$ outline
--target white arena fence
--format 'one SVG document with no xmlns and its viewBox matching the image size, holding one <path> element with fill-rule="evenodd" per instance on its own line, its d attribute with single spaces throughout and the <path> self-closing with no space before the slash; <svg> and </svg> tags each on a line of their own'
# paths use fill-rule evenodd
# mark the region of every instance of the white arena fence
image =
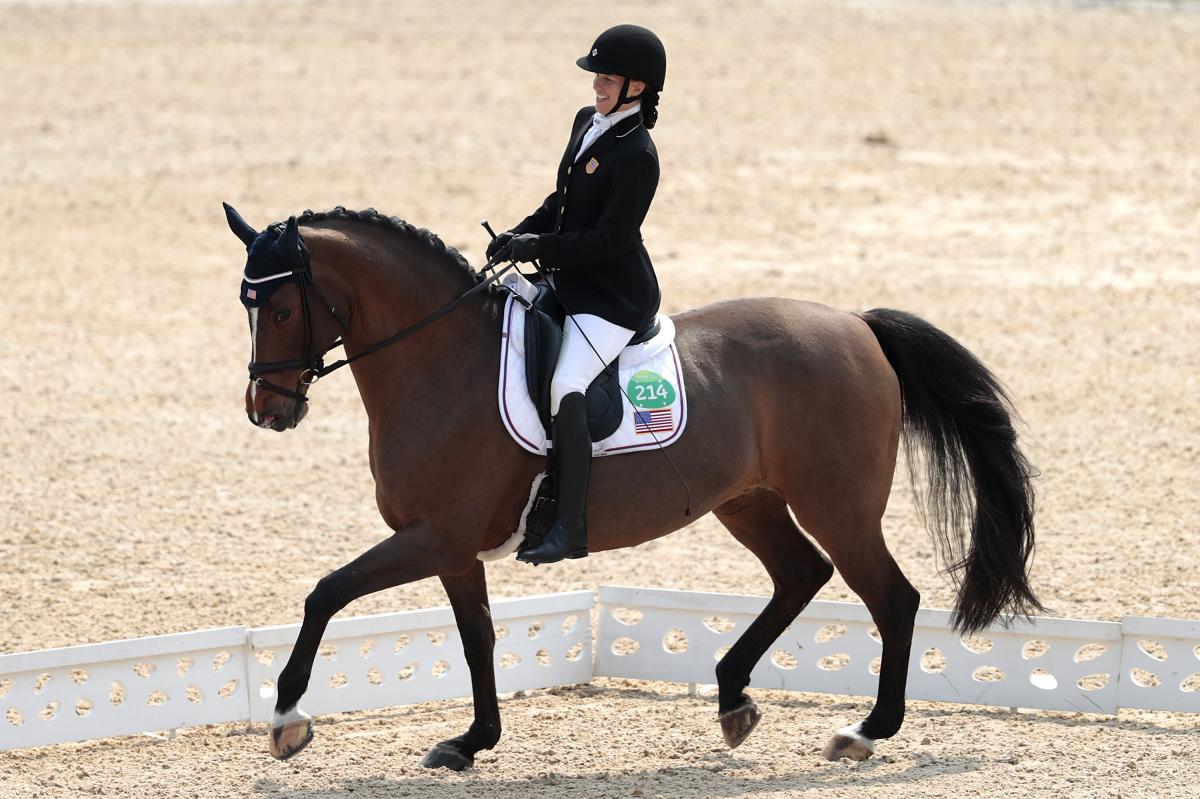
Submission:
<svg viewBox="0 0 1200 799">
<path fill-rule="evenodd" d="M 275 702 L 275 681 L 294 645 L 299 624 L 251 629 L 236 627 L 0 656 L 0 750 L 82 740 L 222 722 L 269 722 Z M 308 712 L 319 714 L 403 705 L 471 695 L 470 678 L 451 608 L 439 608 L 332 620 L 325 631 L 302 705 Z M 595 594 L 587 590 L 493 602 L 490 607 L 497 632 L 496 659 L 497 690 L 503 692 L 589 682 L 593 675 L 591 613 Z"/>
<path fill-rule="evenodd" d="M 235 627 L 0 656 L 0 750 L 163 730 L 208 723 L 269 721 L 275 698 L 275 679 L 290 652 L 300 625 L 248 629 Z M 1126 617 L 1121 623 L 1049 618 L 994 627 L 966 641 L 950 631 L 948 611 L 923 609 L 918 613 L 907 694 L 909 698 L 985 705 L 1112 714 L 1123 707 L 1200 713 L 1200 621 Z M 505 692 L 584 683 L 597 676 L 712 684 L 717 660 L 766 605 L 765 597 L 603 586 L 596 607 L 591 590 L 495 601 L 491 609 L 497 633 L 495 660 L 498 691 Z M 451 609 L 441 608 L 333 620 L 327 628 L 302 706 L 316 715 L 471 696 L 469 676 Z M 881 643 L 865 606 L 840 602 L 813 602 L 775 643 L 751 675 L 754 687 L 859 696 L 875 695 Z M 593 660 L 591 612 L 598 613 L 597 652 Z"/>
<path fill-rule="evenodd" d="M 997 625 L 967 640 L 950 631 L 950 611 L 922 609 L 917 614 L 906 694 L 908 698 L 995 706 L 1115 714 L 1119 707 L 1200 712 L 1200 621 L 1127 617 L 1120 623 L 1042 617 L 1029 621 L 1017 620 L 1008 628 Z M 713 683 L 715 663 L 768 603 L 765 597 L 602 586 L 595 675 L 699 683 Z M 875 696 L 881 643 L 866 607 L 852 603 L 818 601 L 812 602 L 775 643 L 752 673 L 751 686 L 840 695 Z"/>
</svg>

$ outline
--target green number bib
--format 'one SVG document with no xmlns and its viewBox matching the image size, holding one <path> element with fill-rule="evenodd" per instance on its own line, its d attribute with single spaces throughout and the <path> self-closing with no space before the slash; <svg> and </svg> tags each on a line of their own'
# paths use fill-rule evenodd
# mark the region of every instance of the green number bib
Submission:
<svg viewBox="0 0 1200 799">
<path fill-rule="evenodd" d="M 660 375 L 651 371 L 644 370 L 634 373 L 627 385 L 627 394 L 635 407 L 647 409 L 655 409 L 668 407 L 676 401 L 676 391 L 672 384 Z"/>
</svg>

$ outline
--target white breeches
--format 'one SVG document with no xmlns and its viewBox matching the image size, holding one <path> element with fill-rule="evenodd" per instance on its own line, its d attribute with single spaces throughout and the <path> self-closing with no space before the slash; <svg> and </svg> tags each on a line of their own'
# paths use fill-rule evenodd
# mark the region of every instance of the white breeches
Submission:
<svg viewBox="0 0 1200 799">
<path fill-rule="evenodd" d="M 615 360 L 636 332 L 613 324 L 596 315 L 580 314 L 566 317 L 564 324 L 562 345 L 551 385 L 551 415 L 557 415 L 562 397 L 573 392 L 585 393 L 587 388 L 609 363 Z"/>
</svg>

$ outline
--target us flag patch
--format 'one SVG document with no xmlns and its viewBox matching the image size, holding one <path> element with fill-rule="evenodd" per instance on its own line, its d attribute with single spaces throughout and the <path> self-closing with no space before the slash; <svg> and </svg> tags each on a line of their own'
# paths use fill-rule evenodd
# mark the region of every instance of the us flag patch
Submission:
<svg viewBox="0 0 1200 799">
<path fill-rule="evenodd" d="M 247 288 L 246 293 L 246 297 L 251 300 L 255 300 L 257 295 L 255 289 L 251 288 Z"/>
<path fill-rule="evenodd" d="M 674 431 L 673 417 L 671 408 L 635 411 L 634 418 L 636 434 L 668 433 Z"/>
</svg>

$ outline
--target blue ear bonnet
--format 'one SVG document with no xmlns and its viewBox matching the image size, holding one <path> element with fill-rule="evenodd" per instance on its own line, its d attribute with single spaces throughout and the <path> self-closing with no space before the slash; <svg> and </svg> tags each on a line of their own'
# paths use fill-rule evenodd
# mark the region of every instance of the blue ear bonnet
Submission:
<svg viewBox="0 0 1200 799">
<path fill-rule="evenodd" d="M 276 237 L 268 230 L 257 236 L 249 248 L 240 291 L 240 300 L 248 309 L 264 305 L 274 291 L 289 281 L 298 279 L 306 261 L 302 254 L 304 246 L 297 236 L 289 236 L 285 230 Z"/>
</svg>

